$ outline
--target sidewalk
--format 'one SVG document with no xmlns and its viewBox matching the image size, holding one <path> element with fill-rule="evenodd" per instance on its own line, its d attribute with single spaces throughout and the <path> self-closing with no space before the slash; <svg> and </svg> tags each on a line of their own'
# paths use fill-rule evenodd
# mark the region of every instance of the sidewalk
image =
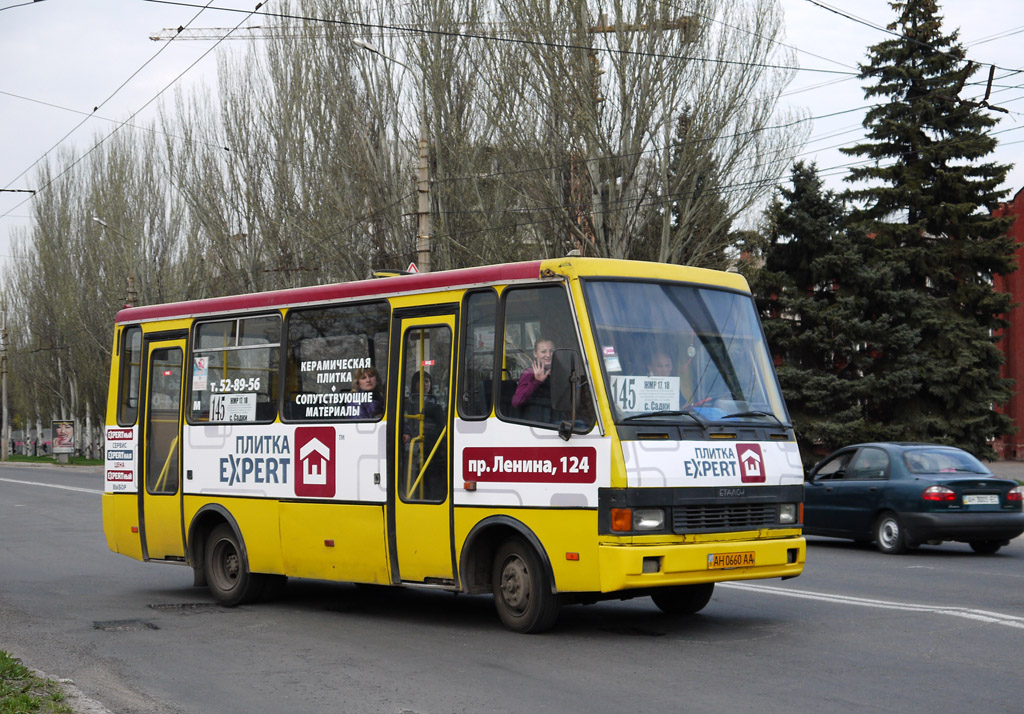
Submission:
<svg viewBox="0 0 1024 714">
<path fill-rule="evenodd" d="M 0 461 L 0 468 L 4 467 L 21 468 L 56 468 L 95 473 L 102 473 L 104 468 L 103 464 L 61 464 L 52 459 L 42 459 L 34 461 L 14 461 L 8 460 Z"/>
<path fill-rule="evenodd" d="M 996 461 L 994 462 L 982 462 L 997 476 L 1003 478 L 1007 478 L 1016 480 L 1020 482 L 1024 482 L 1024 461 Z"/>
</svg>

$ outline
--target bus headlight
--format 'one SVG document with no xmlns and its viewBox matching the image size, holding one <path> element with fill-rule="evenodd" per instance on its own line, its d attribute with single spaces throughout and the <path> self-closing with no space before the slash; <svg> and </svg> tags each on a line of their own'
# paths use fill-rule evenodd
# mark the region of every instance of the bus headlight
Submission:
<svg viewBox="0 0 1024 714">
<path fill-rule="evenodd" d="M 799 521 L 797 517 L 798 511 L 797 504 L 790 503 L 780 504 L 779 517 L 780 524 L 795 524 Z"/>
<path fill-rule="evenodd" d="M 663 509 L 657 508 L 646 508 L 644 509 L 635 509 L 633 513 L 633 526 L 635 531 L 644 531 L 663 530 L 665 522 L 665 517 Z"/>
</svg>

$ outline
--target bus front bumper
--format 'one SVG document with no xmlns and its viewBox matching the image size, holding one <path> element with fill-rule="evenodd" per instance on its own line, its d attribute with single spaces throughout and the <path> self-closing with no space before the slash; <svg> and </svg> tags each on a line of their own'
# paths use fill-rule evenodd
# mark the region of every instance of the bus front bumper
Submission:
<svg viewBox="0 0 1024 714">
<path fill-rule="evenodd" d="M 712 541 L 678 544 L 600 544 L 598 548 L 600 570 L 601 592 L 608 592 L 721 581 L 795 577 L 801 574 L 806 556 L 806 540 L 801 536 L 766 540 L 744 540 Z"/>
</svg>

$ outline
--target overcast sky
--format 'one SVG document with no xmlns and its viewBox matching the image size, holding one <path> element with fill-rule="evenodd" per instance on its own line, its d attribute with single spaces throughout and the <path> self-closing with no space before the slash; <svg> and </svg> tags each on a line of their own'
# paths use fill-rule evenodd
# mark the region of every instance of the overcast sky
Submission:
<svg viewBox="0 0 1024 714">
<path fill-rule="evenodd" d="M 0 189 L 34 188 L 37 161 L 59 145 L 82 151 L 140 109 L 139 120 L 153 118 L 159 99 L 142 109 L 158 95 L 171 99 L 170 87 L 214 80 L 215 51 L 206 55 L 214 43 L 201 41 L 153 42 L 148 36 L 164 28 L 190 24 L 194 27 L 230 27 L 239 23 L 260 24 L 263 19 L 208 9 L 193 21 L 197 8 L 134 0 L 0 0 L 0 151 Z M 888 35 L 868 25 L 886 26 L 894 16 L 886 0 L 780 0 L 786 16 L 786 42 L 796 49 L 800 72 L 782 99 L 783 103 L 804 108 L 815 119 L 810 139 L 800 158 L 814 160 L 833 187 L 841 188 L 842 167 L 853 160 L 835 149 L 856 143 L 866 102 L 857 78 L 811 70 L 855 72 L 868 47 Z M 1024 17 L 1020 0 L 947 0 L 940 4 L 947 32 L 958 27 L 969 57 L 985 67 L 975 78 L 987 76 L 987 65 L 998 65 L 991 103 L 1008 109 L 996 130 L 1000 143 L 996 160 L 1019 165 L 1011 171 L 1006 185 L 1011 196 L 1024 186 L 1024 76 L 1004 71 L 1024 68 Z M 12 227 L 28 228 L 31 205 L 26 194 L 2 192 L 0 202 L 0 265 L 8 259 Z M 256 1 L 214 0 L 214 6 L 253 9 Z M 966 88 L 961 97 L 974 97 L 983 90 Z M 828 10 L 823 5 L 856 17 L 860 22 Z M 268 0 L 263 9 L 273 12 L 277 0 Z M 94 116 L 75 129 L 98 106 Z M 239 41 L 220 45 L 239 48 Z"/>
</svg>

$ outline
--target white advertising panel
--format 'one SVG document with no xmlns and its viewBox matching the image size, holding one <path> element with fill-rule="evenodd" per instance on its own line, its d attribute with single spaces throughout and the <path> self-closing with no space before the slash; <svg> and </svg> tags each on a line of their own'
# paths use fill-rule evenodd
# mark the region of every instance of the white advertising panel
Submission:
<svg viewBox="0 0 1024 714">
<path fill-rule="evenodd" d="M 629 487 L 728 486 L 774 486 L 803 483 L 803 470 L 797 445 L 793 442 L 773 442 L 657 441 L 623 441 L 623 450 Z"/>
<path fill-rule="evenodd" d="M 105 432 L 105 492 L 112 493 L 134 493 L 138 491 L 136 468 L 137 442 L 137 427 L 108 427 Z"/>
</svg>

